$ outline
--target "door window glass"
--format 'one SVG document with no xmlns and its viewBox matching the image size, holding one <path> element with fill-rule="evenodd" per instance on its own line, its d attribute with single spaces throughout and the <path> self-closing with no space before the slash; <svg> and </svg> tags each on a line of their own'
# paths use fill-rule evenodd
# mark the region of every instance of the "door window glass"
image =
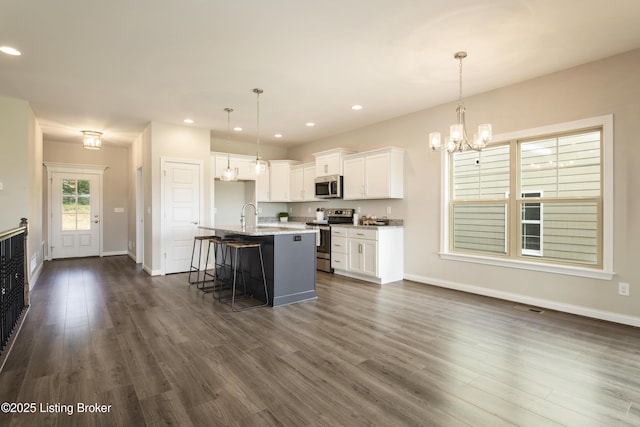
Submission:
<svg viewBox="0 0 640 427">
<path fill-rule="evenodd" d="M 91 226 L 91 220 L 90 181 L 79 179 L 63 179 L 62 182 L 62 231 L 71 231 L 90 230 Z"/>
</svg>

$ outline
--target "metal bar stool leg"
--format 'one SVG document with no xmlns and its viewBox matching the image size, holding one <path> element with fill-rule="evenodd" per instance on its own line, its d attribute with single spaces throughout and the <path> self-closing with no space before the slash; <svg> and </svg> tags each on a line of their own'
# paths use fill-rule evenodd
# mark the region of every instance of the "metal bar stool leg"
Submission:
<svg viewBox="0 0 640 427">
<path fill-rule="evenodd" d="M 203 241 L 208 239 L 212 236 L 195 236 L 192 251 L 191 263 L 189 272 L 188 279 L 189 284 L 196 284 L 200 282 L 201 261 L 202 249 L 202 245 Z M 196 264 L 195 260 L 196 244 L 199 243 L 198 255 Z M 191 278 L 194 272 L 196 276 L 195 280 Z M 205 268 L 206 270 L 206 263 Z"/>
<path fill-rule="evenodd" d="M 207 267 L 209 260 L 211 246 L 214 242 L 215 237 L 209 237 L 207 240 L 207 252 L 206 256 L 205 261 L 204 273 L 201 281 L 197 283 L 198 289 L 206 293 L 214 290 L 215 284 L 213 284 L 210 286 L 205 286 L 205 283 L 211 282 L 213 283 L 215 279 L 214 273 L 207 273 Z M 215 245 L 214 247 L 214 257 L 215 255 Z"/>
<path fill-rule="evenodd" d="M 264 265 L 264 261 L 260 243 L 250 242 L 230 242 L 227 246 L 233 249 L 233 254 L 231 262 L 233 270 L 233 280 L 231 290 L 231 297 L 224 300 L 221 298 L 218 300 L 225 302 L 231 302 L 232 311 L 236 312 L 267 306 L 269 302 L 269 298 Z M 260 270 L 264 293 L 265 298 L 264 303 L 253 305 L 238 307 L 235 302 L 240 299 L 249 298 L 253 297 L 255 291 L 252 287 L 250 296 L 247 293 L 246 280 L 243 265 L 243 252 L 250 249 L 258 249 L 260 264 Z M 241 273 L 244 287 L 244 295 L 239 298 L 236 295 L 238 283 L 238 275 Z"/>
</svg>

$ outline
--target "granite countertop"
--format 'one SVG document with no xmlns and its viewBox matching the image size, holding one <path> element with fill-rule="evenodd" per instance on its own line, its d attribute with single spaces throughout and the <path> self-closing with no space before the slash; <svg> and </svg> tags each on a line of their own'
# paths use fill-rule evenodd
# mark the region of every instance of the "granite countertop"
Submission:
<svg viewBox="0 0 640 427">
<path fill-rule="evenodd" d="M 293 234 L 314 233 L 318 231 L 311 229 L 296 228 L 283 226 L 273 226 L 265 225 L 267 226 L 258 225 L 257 227 L 251 226 L 244 227 L 237 225 L 223 225 L 219 226 L 200 226 L 201 229 L 218 231 L 249 236 L 258 236 L 281 235 Z"/>
<path fill-rule="evenodd" d="M 366 229 L 390 229 L 403 228 L 403 225 L 355 225 L 346 223 L 344 224 L 332 224 L 332 227 L 357 228 Z"/>
</svg>

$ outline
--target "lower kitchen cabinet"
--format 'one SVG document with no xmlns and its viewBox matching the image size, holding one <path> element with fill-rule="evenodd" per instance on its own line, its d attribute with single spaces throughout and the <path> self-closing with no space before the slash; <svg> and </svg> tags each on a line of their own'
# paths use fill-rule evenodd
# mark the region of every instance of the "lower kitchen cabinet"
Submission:
<svg viewBox="0 0 640 427">
<path fill-rule="evenodd" d="M 331 226 L 332 238 L 332 251 L 331 256 L 334 273 L 382 284 L 403 279 L 403 227 L 347 227 Z"/>
</svg>

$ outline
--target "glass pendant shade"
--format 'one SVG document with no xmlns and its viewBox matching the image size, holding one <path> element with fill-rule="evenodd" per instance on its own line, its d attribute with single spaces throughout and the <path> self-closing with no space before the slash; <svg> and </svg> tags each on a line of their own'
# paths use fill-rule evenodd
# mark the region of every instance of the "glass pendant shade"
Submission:
<svg viewBox="0 0 640 427">
<path fill-rule="evenodd" d="M 220 177 L 221 181 L 236 181 L 237 179 L 236 173 L 236 169 L 230 168 L 229 164 L 226 169 L 224 169 Z"/>
<path fill-rule="evenodd" d="M 429 147 L 433 150 L 439 150 L 441 147 L 441 136 L 440 132 L 431 132 L 429 135 Z"/>
<path fill-rule="evenodd" d="M 463 140 L 464 132 L 463 125 L 461 124 L 454 124 L 450 126 L 450 138 L 455 142 L 459 142 Z"/>
<path fill-rule="evenodd" d="M 491 124 L 483 124 L 478 127 L 479 136 L 483 141 L 487 142 L 491 140 L 492 136 L 492 128 Z"/>
<path fill-rule="evenodd" d="M 260 175 L 261 174 L 265 174 L 267 170 L 268 164 L 267 162 L 258 158 L 257 157 L 255 165 L 256 173 L 256 174 Z"/>
</svg>

